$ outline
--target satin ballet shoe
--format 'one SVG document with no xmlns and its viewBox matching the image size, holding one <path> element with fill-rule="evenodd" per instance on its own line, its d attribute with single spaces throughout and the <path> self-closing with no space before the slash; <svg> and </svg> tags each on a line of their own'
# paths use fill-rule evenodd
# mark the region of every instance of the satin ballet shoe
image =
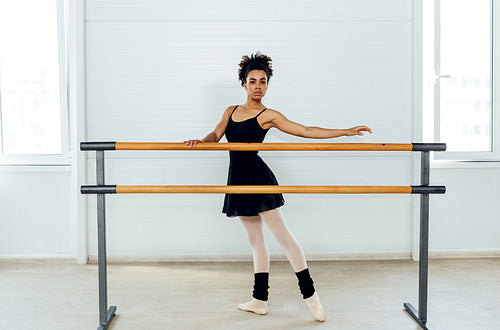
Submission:
<svg viewBox="0 0 500 330">
<path fill-rule="evenodd" d="M 306 299 L 305 300 L 307 306 L 311 314 L 316 321 L 323 322 L 325 321 L 325 312 L 319 298 L 319 295 L 315 292 L 312 296 Z"/>
<path fill-rule="evenodd" d="M 258 300 L 254 298 L 250 301 L 245 303 L 242 303 L 238 305 L 238 309 L 245 311 L 252 312 L 259 315 L 266 315 L 267 313 L 267 302 L 259 300 Z"/>
</svg>

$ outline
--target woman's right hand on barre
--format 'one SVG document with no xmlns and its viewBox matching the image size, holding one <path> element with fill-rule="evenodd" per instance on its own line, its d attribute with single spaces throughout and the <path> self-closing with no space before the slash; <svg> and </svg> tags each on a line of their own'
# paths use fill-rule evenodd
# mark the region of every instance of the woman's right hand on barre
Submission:
<svg viewBox="0 0 500 330">
<path fill-rule="evenodd" d="M 187 140 L 189 141 L 184 141 L 184 142 L 190 149 L 195 148 L 198 143 L 202 143 L 205 141 L 199 140 Z"/>
</svg>

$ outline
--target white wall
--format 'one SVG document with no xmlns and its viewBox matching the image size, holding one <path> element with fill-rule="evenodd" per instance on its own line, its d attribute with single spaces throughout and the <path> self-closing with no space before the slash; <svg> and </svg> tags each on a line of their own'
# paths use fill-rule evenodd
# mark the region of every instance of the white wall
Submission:
<svg viewBox="0 0 500 330">
<path fill-rule="evenodd" d="M 309 125 L 329 127 L 345 127 L 356 124 L 368 124 L 376 130 L 372 136 L 322 141 L 349 142 L 412 142 L 419 134 L 419 124 L 411 120 L 420 117 L 420 108 L 414 106 L 413 42 L 414 4 L 410 1 L 392 0 L 382 1 L 352 0 L 325 2 L 274 1 L 245 3 L 230 1 L 107 1 L 86 0 L 87 102 L 76 102 L 85 121 L 74 125 L 87 140 L 150 141 L 181 141 L 188 138 L 201 138 L 215 126 L 226 106 L 245 102 L 245 95 L 237 80 L 237 66 L 241 55 L 261 50 L 273 57 L 276 76 L 272 78 L 265 104 L 282 112 L 291 119 Z M 237 220 L 228 219 L 221 212 L 223 195 L 124 195 L 107 197 L 108 249 L 110 256 L 156 257 L 168 259 L 178 256 L 220 257 L 251 254 L 243 229 Z M 408 257 L 412 249 L 412 203 L 419 197 L 402 195 L 385 196 L 301 195 L 287 194 L 283 211 L 290 226 L 308 254 L 357 256 L 368 252 Z M 0 167 L 0 201 L 1 207 L 0 256 L 76 255 L 77 237 L 86 241 L 86 227 L 77 222 L 70 206 L 73 184 L 86 176 L 71 174 L 69 167 Z M 430 256 L 500 255 L 499 195 L 500 175 L 498 163 L 434 164 L 431 173 L 431 184 L 446 184 L 447 195 L 431 196 Z M 348 153 L 260 152 L 282 184 L 383 185 L 419 184 L 412 181 L 412 161 L 407 153 Z M 226 152 L 107 152 L 107 183 L 112 184 L 225 184 L 228 159 Z M 88 241 L 90 256 L 96 255 L 95 196 L 88 196 Z M 313 142 L 288 136 L 272 128 L 265 142 Z M 87 181 L 78 183 L 95 184 L 95 154 L 89 153 Z M 282 253 L 276 243 L 269 237 L 271 253 Z M 79 255 L 86 255 L 86 246 L 79 241 Z"/>
<path fill-rule="evenodd" d="M 438 196 L 430 200 L 430 246 L 434 252 L 430 255 L 439 256 L 455 255 L 460 256 L 500 256 L 500 205 L 499 201 L 500 191 L 500 163 L 476 163 L 472 162 L 459 164 L 437 164 L 431 171 L 432 181 L 446 183 L 447 189 L 446 195 Z"/>
<path fill-rule="evenodd" d="M 300 2 L 286 1 L 244 3 L 232 1 L 199 2 L 137 1 L 87 1 L 87 120 L 89 140 L 146 141 L 180 141 L 190 138 L 201 138 L 214 128 L 227 105 L 245 103 L 245 94 L 237 79 L 237 65 L 242 55 L 260 50 L 272 57 L 275 71 L 264 104 L 280 111 L 293 120 L 308 125 L 343 128 L 366 123 L 376 131 L 373 136 L 328 140 L 342 142 L 408 142 L 412 141 L 411 126 L 412 1 L 377 1 Z M 177 256 L 182 255 L 238 255 L 251 253 L 243 230 L 237 221 L 228 219 L 221 212 L 223 195 L 170 195 L 156 196 L 135 195 L 108 197 L 108 254 L 113 255 Z M 309 254 L 390 253 L 409 256 L 411 245 L 411 205 L 409 196 L 382 196 L 286 195 L 283 210 L 289 224 Z M 410 183 L 411 163 L 408 153 L 280 153 L 260 153 L 275 172 L 281 184 L 406 185 Z M 107 182 L 111 184 L 225 184 L 228 164 L 228 153 L 144 152 L 107 152 Z M 91 198 L 89 205 L 90 255 L 96 255 L 95 230 L 95 198 Z M 314 142 L 286 135 L 274 129 L 269 132 L 266 142 Z M 94 159 L 89 159 L 89 181 L 94 182 Z M 282 253 L 274 241 L 270 239 L 271 253 Z"/>
<path fill-rule="evenodd" d="M 31 256 L 63 256 L 67 257 L 76 254 L 72 246 L 72 235 L 71 224 L 69 220 L 70 208 L 70 175 L 69 166 L 46 167 L 42 166 L 29 167 L 11 166 L 0 166 L 0 217 L 1 221 L 0 240 L 0 256 L 16 257 Z"/>
</svg>

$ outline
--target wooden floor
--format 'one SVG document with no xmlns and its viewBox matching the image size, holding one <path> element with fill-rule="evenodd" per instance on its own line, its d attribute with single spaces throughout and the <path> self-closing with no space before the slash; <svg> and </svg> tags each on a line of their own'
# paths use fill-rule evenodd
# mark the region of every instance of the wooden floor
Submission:
<svg viewBox="0 0 500 330">
<path fill-rule="evenodd" d="M 403 308 L 403 302 L 409 302 L 418 307 L 418 263 L 410 261 L 346 261 L 326 262 L 309 262 L 310 269 L 327 314 L 326 323 L 318 323 L 311 318 L 298 290 L 295 277 L 289 265 L 283 262 L 271 263 L 269 313 L 265 317 L 237 310 L 236 304 L 250 299 L 253 273 L 251 263 L 180 263 L 114 264 L 108 265 L 108 300 L 110 305 L 117 305 L 117 314 L 108 329 L 343 329 L 420 329 Z M 0 260 L 0 329 L 96 329 L 98 325 L 98 308 L 97 265 L 78 265 L 70 261 L 12 261 Z M 429 263 L 429 323 L 436 329 L 492 329 L 500 329 L 500 259 L 436 259 Z"/>
</svg>

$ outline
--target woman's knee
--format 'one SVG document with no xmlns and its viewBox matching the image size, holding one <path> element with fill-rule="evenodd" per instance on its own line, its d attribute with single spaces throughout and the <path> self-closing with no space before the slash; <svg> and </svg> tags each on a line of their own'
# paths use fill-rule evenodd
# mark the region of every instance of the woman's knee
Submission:
<svg viewBox="0 0 500 330">
<path fill-rule="evenodd" d="M 271 215 L 276 214 L 280 211 L 279 207 L 277 208 L 276 208 L 269 210 L 264 211 L 259 213 L 259 216 L 262 217 L 267 215 Z"/>
<path fill-rule="evenodd" d="M 264 242 L 264 238 L 262 230 L 262 223 L 260 217 L 240 217 L 245 228 L 247 234 L 248 240 L 252 247 L 260 246 L 265 244 Z"/>
<path fill-rule="evenodd" d="M 252 247 L 264 246 L 265 244 L 264 238 L 262 232 L 247 232 L 248 241 Z"/>
<path fill-rule="evenodd" d="M 272 233 L 280 245 L 287 246 L 294 243 L 295 239 L 293 235 L 290 231 L 283 218 L 278 208 L 271 210 L 261 213 L 260 214 L 266 225 Z"/>
<path fill-rule="evenodd" d="M 297 243 L 294 237 L 289 234 L 282 234 L 274 237 L 276 238 L 276 239 L 281 246 L 286 250 L 287 250 L 295 245 L 297 245 Z"/>
</svg>

